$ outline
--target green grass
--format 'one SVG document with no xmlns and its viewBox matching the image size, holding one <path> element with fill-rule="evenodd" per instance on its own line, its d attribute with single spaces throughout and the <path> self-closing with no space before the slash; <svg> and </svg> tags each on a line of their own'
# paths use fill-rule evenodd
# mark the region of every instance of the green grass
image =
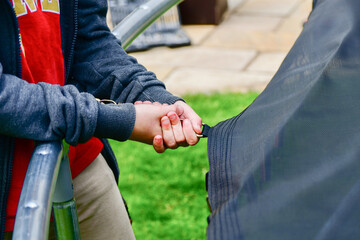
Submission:
<svg viewBox="0 0 360 240">
<path fill-rule="evenodd" d="M 202 139 L 196 146 L 174 150 L 168 150 L 162 154 L 158 154 L 149 146 L 129 141 L 122 143 L 111 141 L 113 148 L 118 160 L 121 173 L 119 187 L 128 204 L 133 223 L 133 227 L 137 240 L 168 239 L 174 240 L 179 239 L 206 239 L 207 218 L 209 214 L 206 201 L 205 175 L 208 170 L 207 139 Z M 229 93 L 227 94 L 199 95 L 184 96 L 187 102 L 202 118 L 204 123 L 213 126 L 219 122 L 237 115 L 256 98 L 257 93 Z"/>
</svg>

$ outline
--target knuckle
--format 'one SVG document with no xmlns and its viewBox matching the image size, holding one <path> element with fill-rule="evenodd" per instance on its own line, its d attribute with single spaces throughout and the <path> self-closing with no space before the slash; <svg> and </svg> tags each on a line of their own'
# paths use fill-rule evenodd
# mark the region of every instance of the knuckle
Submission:
<svg viewBox="0 0 360 240">
<path fill-rule="evenodd" d="M 188 140 L 188 144 L 191 146 L 193 146 L 197 144 L 198 140 L 199 139 L 191 138 Z"/>
<path fill-rule="evenodd" d="M 173 140 L 169 141 L 168 140 L 167 145 L 168 147 L 172 148 L 172 149 L 177 147 L 177 145 L 175 141 Z"/>
<path fill-rule="evenodd" d="M 185 136 L 181 135 L 176 137 L 176 141 L 179 143 L 183 143 L 187 141 L 186 140 Z"/>
<path fill-rule="evenodd" d="M 165 131 L 166 130 L 170 130 L 171 126 L 169 123 L 163 123 L 163 125 L 162 125 Z"/>
<path fill-rule="evenodd" d="M 165 130 L 169 130 L 171 126 L 170 121 L 169 123 L 168 119 L 163 119 L 165 120 L 162 120 L 161 124 L 162 126 Z"/>
</svg>

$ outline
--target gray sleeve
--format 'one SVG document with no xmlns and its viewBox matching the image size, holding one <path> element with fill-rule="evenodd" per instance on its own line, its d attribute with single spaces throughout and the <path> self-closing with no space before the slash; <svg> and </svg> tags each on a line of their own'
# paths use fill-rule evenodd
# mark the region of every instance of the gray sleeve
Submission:
<svg viewBox="0 0 360 240">
<path fill-rule="evenodd" d="M 78 34 L 77 43 L 75 48 L 74 63 L 72 70 L 72 74 L 71 83 L 77 86 L 82 91 L 88 92 L 101 99 L 111 99 L 117 102 L 128 103 L 133 103 L 138 100 L 144 101 L 146 100 L 172 104 L 181 98 L 174 96 L 165 89 L 165 85 L 157 79 L 154 73 L 148 71 L 132 57 L 130 56 L 122 49 L 121 44 L 110 31 L 106 24 L 107 0 L 79 0 L 78 23 Z"/>
<path fill-rule="evenodd" d="M 44 83 L 32 84 L 20 79 L 15 76 L 2 73 L 2 67 L 0 63 L 0 134 L 16 137 L 32 139 L 40 141 L 49 141 L 61 139 L 65 139 L 69 144 L 74 145 L 80 142 L 85 142 L 93 136 L 112 138 L 118 140 L 126 140 L 131 134 L 135 120 L 135 110 L 133 104 L 126 104 L 111 106 L 100 104 L 91 94 L 85 93 L 80 93 L 77 88 L 71 85 L 64 86 L 54 85 Z"/>
</svg>

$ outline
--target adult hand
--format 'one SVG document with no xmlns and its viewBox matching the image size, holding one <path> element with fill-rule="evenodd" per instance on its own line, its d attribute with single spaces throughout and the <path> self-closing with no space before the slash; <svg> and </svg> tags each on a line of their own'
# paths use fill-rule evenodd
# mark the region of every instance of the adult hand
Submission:
<svg viewBox="0 0 360 240">
<path fill-rule="evenodd" d="M 131 140 L 137 141 L 149 144 L 153 144 L 156 138 L 155 137 L 160 135 L 161 139 L 163 134 L 161 124 L 161 118 L 166 115 L 170 112 L 174 112 L 178 115 L 180 115 L 184 112 L 181 106 L 173 105 L 149 104 L 135 104 L 136 116 L 135 124 L 134 129 L 130 137 L 130 141 Z"/>
<path fill-rule="evenodd" d="M 175 149 L 179 146 L 195 145 L 199 140 L 196 134 L 201 134 L 201 129 L 202 121 L 200 117 L 194 112 L 192 108 L 182 101 L 175 102 L 175 106 L 180 108 L 176 111 L 171 111 L 161 118 L 161 124 L 162 134 L 156 135 L 153 140 L 153 146 L 155 150 L 159 153 L 164 152 L 168 148 Z M 144 102 L 137 101 L 135 105 L 143 104 L 162 105 L 156 102 L 154 104 L 148 101 Z"/>
<path fill-rule="evenodd" d="M 202 130 L 202 120 L 194 110 L 188 105 L 184 102 L 182 101 L 178 101 L 174 104 L 183 108 L 183 112 L 182 113 L 179 117 L 183 120 L 183 123 L 184 133 L 188 133 L 186 134 L 189 138 L 191 137 L 190 145 L 194 145 L 198 142 L 198 138 L 194 138 L 194 135 L 198 134 L 199 135 L 201 134 Z"/>
<path fill-rule="evenodd" d="M 170 112 L 165 116 L 161 119 L 161 124 L 163 132 L 163 137 L 168 140 L 161 141 L 161 136 L 157 136 L 153 143 L 154 149 L 158 152 L 163 152 L 168 147 L 173 149 L 179 146 L 183 146 L 194 145 L 199 141 L 197 134 L 201 134 L 201 130 L 202 122 L 201 118 L 196 114 L 194 110 L 183 101 L 179 101 L 174 104 L 179 106 L 183 109 L 182 114 L 178 114 L 174 112 Z"/>
<path fill-rule="evenodd" d="M 162 104 L 157 102 L 143 101 L 135 102 L 135 107 L 141 109 L 138 105 L 150 106 L 147 110 L 153 111 L 154 107 L 150 105 L 158 106 L 162 107 L 165 113 L 159 118 L 158 123 L 150 123 L 154 125 L 152 129 L 157 134 L 153 139 L 152 143 L 154 148 L 156 152 L 160 153 L 164 152 L 168 148 L 176 149 L 180 145 L 184 146 L 188 145 L 185 137 L 182 130 L 182 124 L 178 116 L 181 115 L 183 110 L 181 106 L 177 106 L 173 105 L 169 106 L 168 104 Z M 172 120 L 172 125 L 167 117 L 168 115 Z M 172 108 L 177 111 L 168 111 Z M 130 139 L 134 140 L 135 137 L 131 137 Z M 145 143 L 149 143 L 148 141 Z M 137 135 L 136 133 L 133 134 Z M 139 139 L 139 137 L 136 138 Z"/>
<path fill-rule="evenodd" d="M 188 105 L 185 102 L 181 101 L 176 101 L 174 105 L 180 106 L 184 109 L 183 113 L 179 116 L 181 118 L 179 119 L 185 120 L 185 119 L 189 120 L 193 130 L 195 133 L 200 135 L 202 131 L 201 129 L 202 127 L 202 120 L 194 110 Z"/>
</svg>

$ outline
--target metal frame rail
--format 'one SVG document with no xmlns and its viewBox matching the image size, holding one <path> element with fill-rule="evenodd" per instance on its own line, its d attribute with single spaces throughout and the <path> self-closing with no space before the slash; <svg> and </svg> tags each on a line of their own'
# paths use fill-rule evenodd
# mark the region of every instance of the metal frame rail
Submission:
<svg viewBox="0 0 360 240">
<path fill-rule="evenodd" d="M 37 144 L 30 161 L 24 182 L 18 206 L 13 235 L 13 239 L 47 239 L 49 224 L 52 202 L 52 197 L 60 167 L 60 163 L 63 158 L 63 150 L 61 142 L 50 142 L 48 143 L 41 143 Z"/>
<path fill-rule="evenodd" d="M 167 11 L 174 6 L 178 4 L 184 0 L 150 0 L 137 8 L 122 21 L 116 26 L 114 28 L 112 32 L 120 41 L 124 49 L 126 49 L 136 37 L 140 34 L 158 18 Z"/>
<path fill-rule="evenodd" d="M 22 190 L 18 206 L 13 235 L 13 239 L 20 240 L 42 240 L 48 238 L 49 226 L 51 211 L 53 208 L 57 238 L 69 240 L 74 239 L 80 239 L 76 210 L 72 187 L 72 181 L 67 152 L 68 147 L 60 141 L 58 142 L 45 142 L 37 143 L 29 164 Z M 133 40 L 153 22 L 164 13 L 172 7 L 181 2 L 183 0 L 150 0 L 137 8 L 133 12 L 114 28 L 113 33 L 120 41 L 125 50 Z"/>
</svg>

